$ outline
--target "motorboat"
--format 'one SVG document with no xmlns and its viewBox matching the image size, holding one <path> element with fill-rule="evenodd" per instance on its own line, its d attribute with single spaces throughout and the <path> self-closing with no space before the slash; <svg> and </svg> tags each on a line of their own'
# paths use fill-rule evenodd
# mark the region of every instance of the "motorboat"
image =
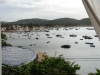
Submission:
<svg viewBox="0 0 100 75">
<path fill-rule="evenodd" d="M 65 37 L 61 37 L 59 38 L 63 38 Z"/>
<path fill-rule="evenodd" d="M 75 40 L 75 44 L 78 44 L 77 40 L 76 42 Z"/>
<path fill-rule="evenodd" d="M 53 38 L 51 37 L 46 37 L 49 38 Z"/>
<path fill-rule="evenodd" d="M 84 39 L 79 39 L 82 40 Z"/>
<path fill-rule="evenodd" d="M 44 35 L 49 36 L 51 34 L 46 34 Z"/>
<path fill-rule="evenodd" d="M 92 44 L 94 43 L 86 42 L 84 43 L 87 44 Z"/>
<path fill-rule="evenodd" d="M 90 36 L 84 35 L 86 36 L 82 36 L 83 38 L 88 39 L 92 39 L 92 37 Z"/>
<path fill-rule="evenodd" d="M 36 37 L 36 39 L 40 39 L 38 38 Z"/>
<path fill-rule="evenodd" d="M 95 47 L 95 45 L 91 44 L 90 43 L 90 47 Z"/>
<path fill-rule="evenodd" d="M 98 37 L 98 35 L 93 35 L 96 37 Z"/>
<path fill-rule="evenodd" d="M 71 34 L 71 35 L 68 36 L 72 37 L 77 37 L 77 35 Z"/>
<path fill-rule="evenodd" d="M 70 48 L 72 46 L 70 45 L 62 45 L 61 48 Z"/>
<path fill-rule="evenodd" d="M 63 36 L 59 34 L 57 35 L 55 36 L 57 37 L 61 37 Z"/>
</svg>

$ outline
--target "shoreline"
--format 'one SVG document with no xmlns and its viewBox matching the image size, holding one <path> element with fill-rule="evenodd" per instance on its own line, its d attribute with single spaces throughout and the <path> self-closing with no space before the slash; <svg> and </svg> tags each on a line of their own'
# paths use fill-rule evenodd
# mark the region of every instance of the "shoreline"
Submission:
<svg viewBox="0 0 100 75">
<path fill-rule="evenodd" d="M 47 28 L 43 28 L 45 29 L 40 28 L 37 30 L 34 29 L 26 31 L 22 29 L 20 30 L 15 30 L 3 31 L 1 32 L 3 33 L 12 32 L 10 33 L 19 32 L 32 32 L 30 31 L 37 32 L 46 32 L 44 31 L 37 31 L 40 30 L 49 29 Z M 61 26 L 63 27 L 48 27 L 51 28 L 71 28 L 69 27 L 73 28 L 74 27 L 74 28 L 81 27 L 94 27 L 92 26 L 73 26 L 71 27 L 72 26 L 67 27 Z"/>
</svg>

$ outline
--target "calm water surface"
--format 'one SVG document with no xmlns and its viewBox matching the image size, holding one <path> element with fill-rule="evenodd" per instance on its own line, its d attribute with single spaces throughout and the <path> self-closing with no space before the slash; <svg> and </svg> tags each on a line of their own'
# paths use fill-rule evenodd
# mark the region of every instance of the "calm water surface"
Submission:
<svg viewBox="0 0 100 75">
<path fill-rule="evenodd" d="M 35 52 L 28 49 L 23 48 L 25 49 L 22 48 L 14 47 L 5 46 L 7 47 L 3 47 L 2 50 L 2 59 L 3 57 L 2 62 L 3 64 L 14 65 L 21 65 L 23 63 L 27 64 L 28 63 L 31 61 L 33 61 L 36 57 L 37 56 Z"/>
<path fill-rule="evenodd" d="M 8 38 L 7 42 L 13 45 L 14 46 L 23 46 L 25 48 L 31 48 L 33 50 L 37 50 L 43 52 L 47 52 L 49 56 L 53 56 L 55 55 L 55 51 L 56 53 L 57 51 L 56 56 L 60 56 L 58 55 L 63 54 L 63 56 L 65 59 L 80 65 L 81 66 L 81 70 L 77 71 L 80 75 L 87 75 L 87 73 L 91 72 L 95 72 L 95 68 L 96 68 L 100 69 L 100 42 L 98 38 L 99 37 L 94 37 L 94 35 L 96 35 L 95 31 L 93 30 L 87 30 L 86 27 L 80 27 L 80 29 L 76 30 L 75 29 L 75 28 L 71 30 L 70 29 L 68 30 L 63 30 L 63 28 L 61 28 L 58 30 L 50 30 L 50 32 L 30 32 L 25 34 L 24 32 L 20 34 L 21 33 L 6 33 L 6 34 Z M 71 48 L 69 49 L 65 49 L 61 48 L 62 45 L 66 45 L 64 44 L 70 44 L 71 46 Z M 86 35 L 93 37 L 91 38 L 94 38 L 90 40 L 82 38 L 82 36 Z M 95 47 L 90 47 L 90 45 L 89 44 L 85 44 L 85 42 L 90 42 L 94 43 Z M 76 37 L 70 37 L 69 34 L 74 34 L 78 36 Z M 63 35 L 61 36 L 65 38 L 56 37 L 57 34 Z M 53 37 L 51 38 L 47 38 L 46 34 L 50 34 L 50 37 Z M 29 34 L 30 37 L 31 36 L 29 40 L 28 36 L 23 36 L 24 35 L 28 34 Z M 75 41 L 79 42 L 77 43 L 79 44 L 75 44 Z M 49 41 L 50 41 L 50 43 L 46 43 Z M 38 38 L 40 39 L 36 39 L 36 37 Z M 32 45 L 32 46 L 29 45 L 33 44 Z M 11 39 L 10 37 L 11 34 Z M 84 40 L 79 40 L 82 39 Z"/>
</svg>

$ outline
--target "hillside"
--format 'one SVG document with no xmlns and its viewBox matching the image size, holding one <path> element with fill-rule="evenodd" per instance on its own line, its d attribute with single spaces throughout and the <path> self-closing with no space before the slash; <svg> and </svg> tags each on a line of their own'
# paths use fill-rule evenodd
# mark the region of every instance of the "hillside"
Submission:
<svg viewBox="0 0 100 75">
<path fill-rule="evenodd" d="M 14 25 L 19 24 L 30 24 L 35 25 L 33 24 L 42 25 L 68 25 L 81 24 L 91 25 L 90 19 L 88 18 L 86 18 L 79 20 L 71 18 L 62 18 L 51 20 L 41 19 L 35 18 L 33 19 L 24 19 L 13 22 L 3 22 L 3 24 L 16 24 Z"/>
<path fill-rule="evenodd" d="M 59 18 L 61 19 L 57 19 L 49 21 L 48 24 L 53 24 L 62 25 L 68 24 L 72 23 L 70 24 L 78 23 L 78 20 L 69 18 Z"/>
<path fill-rule="evenodd" d="M 90 25 L 91 23 L 89 18 L 85 18 L 80 20 L 79 19 L 79 24 L 85 24 Z"/>
<path fill-rule="evenodd" d="M 24 19 L 13 22 L 7 22 L 10 24 L 30 24 L 28 23 L 37 24 L 45 24 L 49 21 L 45 19 L 40 19 L 36 18 L 34 19 Z"/>
</svg>

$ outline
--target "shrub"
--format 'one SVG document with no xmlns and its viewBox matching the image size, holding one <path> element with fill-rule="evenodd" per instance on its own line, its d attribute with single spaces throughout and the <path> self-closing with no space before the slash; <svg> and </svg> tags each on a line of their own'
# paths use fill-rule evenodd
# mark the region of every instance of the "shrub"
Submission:
<svg viewBox="0 0 100 75">
<path fill-rule="evenodd" d="M 76 71 L 80 69 L 80 67 L 76 64 L 77 65 L 73 65 L 75 64 L 68 61 L 65 61 L 63 58 L 59 57 L 55 58 L 57 57 L 49 57 L 51 58 L 45 57 L 45 59 L 40 62 L 37 61 L 28 63 L 29 64 L 23 64 L 20 66 L 12 66 L 3 64 L 2 67 L 2 75 L 9 75 L 7 74 L 12 75 L 79 75 L 75 73 L 77 72 Z"/>
<path fill-rule="evenodd" d="M 96 69 L 96 73 L 90 73 L 87 75 L 100 75 L 100 70 L 98 69 Z"/>
<path fill-rule="evenodd" d="M 5 34 L 1 33 L 1 37 L 2 41 L 0 42 L 2 42 L 2 46 L 13 46 L 10 44 L 6 43 L 6 41 L 7 39 Z"/>
</svg>

